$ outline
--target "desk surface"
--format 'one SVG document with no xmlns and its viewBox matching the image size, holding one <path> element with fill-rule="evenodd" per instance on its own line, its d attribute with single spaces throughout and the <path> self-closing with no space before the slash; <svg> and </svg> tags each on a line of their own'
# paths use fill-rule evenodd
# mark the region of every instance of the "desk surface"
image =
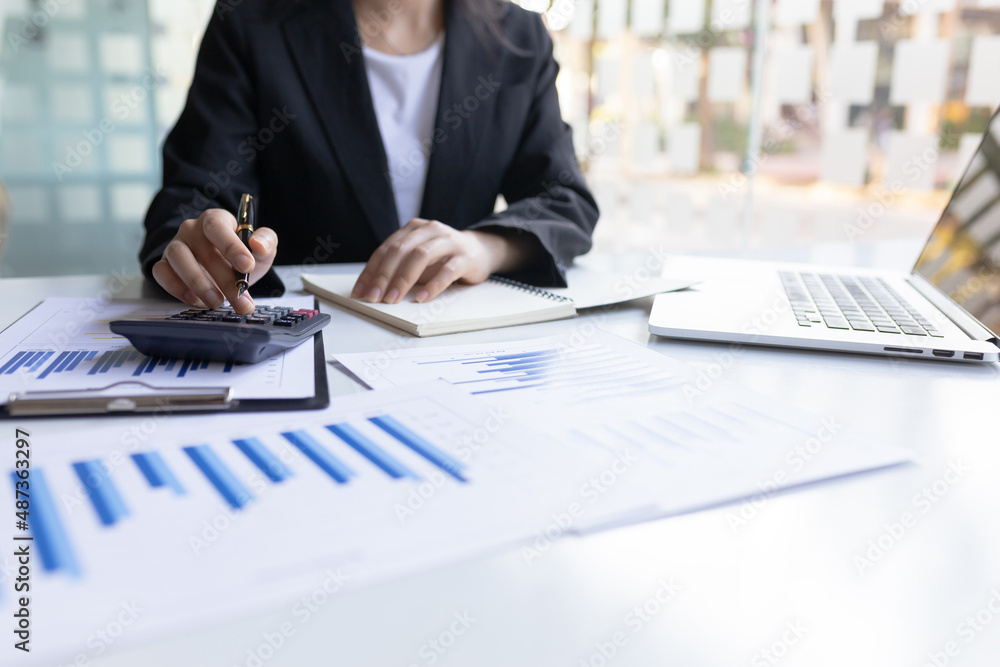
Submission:
<svg viewBox="0 0 1000 667">
<path fill-rule="evenodd" d="M 153 643 L 86 657 L 100 667 L 171 665 L 475 665 L 748 665 L 873 666 L 943 664 L 996 666 L 1000 652 L 1000 447 L 996 417 L 1000 403 L 1000 366 L 947 365 L 924 361 L 668 341 L 648 336 L 646 325 L 649 298 L 589 319 L 603 328 L 797 406 L 848 425 L 873 438 L 912 448 L 919 463 L 798 489 L 769 498 L 755 506 L 736 504 L 590 536 L 560 540 L 530 566 L 515 549 L 333 597 L 262 663 L 250 654 L 289 617 L 291 603 Z M 423 340 L 402 336 L 328 306 L 333 321 L 324 334 L 328 353 L 508 340 L 551 334 L 587 322 L 581 319 Z M 54 294 L 124 298 L 142 295 L 142 280 L 136 277 L 91 277 L 0 280 L 7 307 L 0 317 L 1 327 L 43 297 Z M 742 254 L 769 258 L 906 269 L 920 246 L 910 241 L 824 246 Z M 331 393 L 335 396 L 363 389 L 331 368 Z M 665 581 L 679 588 L 666 604 L 656 600 Z M 590 265 L 646 259 L 590 257 Z M 284 268 L 285 279 L 294 286 L 299 269 Z M 915 517 L 909 527 L 899 524 L 905 512 Z M 735 526 L 733 516 L 742 513 L 746 522 Z"/>
</svg>

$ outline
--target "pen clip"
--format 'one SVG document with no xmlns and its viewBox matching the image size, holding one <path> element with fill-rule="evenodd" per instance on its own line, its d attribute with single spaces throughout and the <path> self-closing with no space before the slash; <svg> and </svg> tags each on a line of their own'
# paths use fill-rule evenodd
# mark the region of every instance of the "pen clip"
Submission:
<svg viewBox="0 0 1000 667">
<path fill-rule="evenodd" d="M 241 195 L 237 216 L 237 233 L 244 230 L 248 230 L 253 233 L 255 221 L 254 200 L 252 195 L 245 193 Z"/>
</svg>

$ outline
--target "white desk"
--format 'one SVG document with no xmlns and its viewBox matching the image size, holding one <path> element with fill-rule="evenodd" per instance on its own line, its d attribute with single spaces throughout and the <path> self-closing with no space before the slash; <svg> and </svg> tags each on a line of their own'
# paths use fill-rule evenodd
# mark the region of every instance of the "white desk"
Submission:
<svg viewBox="0 0 1000 667">
<path fill-rule="evenodd" d="M 922 361 L 749 348 L 650 339 L 645 328 L 650 299 L 590 318 L 604 328 L 707 370 L 718 364 L 728 378 L 879 438 L 913 448 L 921 463 L 821 484 L 771 497 L 735 532 L 728 518 L 741 507 L 727 506 L 587 537 L 563 539 L 530 566 L 516 549 L 332 598 L 262 665 L 430 665 L 499 665 L 695 665 L 922 666 L 934 652 L 939 664 L 997 666 L 1000 648 L 1000 366 L 948 365 Z M 289 604 L 164 640 L 95 657 L 93 651 L 82 651 L 98 667 L 173 665 L 247 665 L 253 650 L 289 616 Z M 426 340 L 404 337 L 330 307 L 334 323 L 325 331 L 327 353 L 517 339 L 553 333 L 584 323 L 581 319 Z M 0 325 L 48 294 L 92 296 L 110 285 L 116 297 L 139 297 L 142 282 L 84 278 L 0 280 L 6 306 Z M 835 246 L 752 254 L 783 258 L 906 268 L 919 248 L 909 241 Z M 950 460 L 969 469 L 933 503 L 914 505 L 914 496 L 937 481 L 940 492 Z M 880 535 L 887 551 L 862 574 L 854 563 Z M 331 368 L 333 396 L 362 389 Z M 884 532 L 907 511 L 917 520 L 896 540 Z M 668 603 L 654 602 L 661 580 L 672 580 L 681 588 Z M 456 612 L 475 619 L 461 637 L 449 634 Z M 610 661 L 600 656 L 619 631 L 626 641 Z M 646 604 L 657 612 L 626 624 L 626 613 Z M 438 639 L 451 646 L 440 655 L 427 642 Z M 596 265 L 615 258 L 587 258 Z M 297 271 L 283 271 L 291 282 Z"/>
</svg>

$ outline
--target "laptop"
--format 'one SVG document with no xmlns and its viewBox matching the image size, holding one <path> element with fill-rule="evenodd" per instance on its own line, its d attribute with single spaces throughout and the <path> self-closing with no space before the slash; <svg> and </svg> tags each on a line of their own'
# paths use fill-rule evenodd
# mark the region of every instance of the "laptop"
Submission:
<svg viewBox="0 0 1000 667">
<path fill-rule="evenodd" d="M 673 256 L 665 262 L 664 277 L 701 281 L 691 289 L 657 296 L 649 318 L 649 332 L 665 337 L 921 358 L 947 362 L 996 362 L 1000 357 L 1000 110 L 992 118 L 985 134 L 910 274 L 874 270 L 695 257 Z"/>
</svg>

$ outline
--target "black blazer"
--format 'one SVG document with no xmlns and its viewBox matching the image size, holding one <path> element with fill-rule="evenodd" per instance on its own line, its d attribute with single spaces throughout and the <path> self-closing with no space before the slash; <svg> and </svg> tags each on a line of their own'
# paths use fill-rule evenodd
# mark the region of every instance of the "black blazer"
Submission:
<svg viewBox="0 0 1000 667">
<path fill-rule="evenodd" d="M 366 261 L 379 244 L 399 227 L 387 164 L 368 85 L 351 0 L 244 0 L 240 3 L 219 2 L 204 36 L 186 106 L 163 146 L 163 186 L 150 205 L 140 260 L 146 277 L 183 220 L 211 207 L 236 211 L 241 192 L 255 194 L 259 226 L 273 227 L 279 237 L 276 265 Z M 539 16 L 505 1 L 498 24 L 509 45 L 481 39 L 470 18 L 453 3 L 446 0 L 446 26 L 442 80 L 420 217 L 442 221 L 458 229 L 507 228 L 534 235 L 547 253 L 543 261 L 514 277 L 541 285 L 565 285 L 564 271 L 574 257 L 589 250 L 598 210 L 578 167 L 568 126 L 561 119 L 555 86 L 558 67 L 552 55 L 552 42 Z M 255 295 L 279 294 L 283 287 L 272 271 L 255 289 Z M 493 213 L 497 195 L 502 193 L 509 206 L 503 213 Z"/>
</svg>

